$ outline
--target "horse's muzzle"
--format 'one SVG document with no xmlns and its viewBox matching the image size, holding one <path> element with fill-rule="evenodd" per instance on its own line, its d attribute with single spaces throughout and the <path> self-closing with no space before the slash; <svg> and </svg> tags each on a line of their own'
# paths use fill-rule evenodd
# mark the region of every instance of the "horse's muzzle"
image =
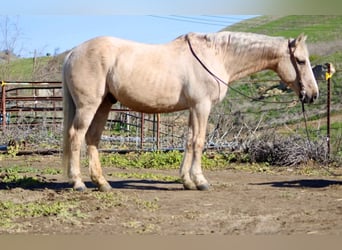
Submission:
<svg viewBox="0 0 342 250">
<path fill-rule="evenodd" d="M 306 103 L 312 103 L 318 98 L 318 94 L 309 95 L 305 92 L 307 91 L 301 91 L 299 95 L 299 100 L 300 98 L 301 102 Z"/>
</svg>

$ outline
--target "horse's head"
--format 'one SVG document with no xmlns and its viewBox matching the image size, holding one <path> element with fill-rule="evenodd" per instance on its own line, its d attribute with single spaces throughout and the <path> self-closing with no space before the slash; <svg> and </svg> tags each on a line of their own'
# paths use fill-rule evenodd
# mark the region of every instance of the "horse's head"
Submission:
<svg viewBox="0 0 342 250">
<path fill-rule="evenodd" d="M 306 103 L 310 103 L 317 99 L 319 94 L 318 86 L 312 70 L 311 65 L 309 59 L 309 54 L 305 43 L 306 37 L 302 34 L 295 39 L 289 40 L 288 44 L 287 53 L 280 60 L 277 66 L 277 72 L 280 77 L 290 88 L 296 92 L 302 102 Z"/>
</svg>

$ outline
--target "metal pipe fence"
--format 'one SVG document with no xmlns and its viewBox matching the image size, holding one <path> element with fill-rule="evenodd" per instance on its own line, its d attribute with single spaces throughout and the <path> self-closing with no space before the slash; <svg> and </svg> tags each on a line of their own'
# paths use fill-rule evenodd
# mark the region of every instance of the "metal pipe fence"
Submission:
<svg viewBox="0 0 342 250">
<path fill-rule="evenodd" d="M 26 130 L 43 128 L 48 130 L 52 133 L 61 133 L 61 129 L 63 120 L 62 90 L 62 86 L 61 82 L 29 82 L 13 81 L 11 82 L 3 82 L 1 89 L 1 105 L 0 128 L 4 134 L 8 133 L 15 128 L 16 131 L 19 128 Z M 115 150 L 126 149 L 148 149 L 157 150 L 161 148 L 179 147 L 180 143 L 183 139 L 183 134 L 176 134 L 179 130 L 176 124 L 180 114 L 166 114 L 162 116 L 159 114 L 146 114 L 129 110 L 129 109 L 118 104 L 114 104 L 112 108 L 107 121 L 101 142 L 101 146 L 104 150 L 110 148 Z"/>
<path fill-rule="evenodd" d="M 29 134 L 38 133 L 44 131 L 46 138 L 54 134 L 55 138 L 55 143 L 44 144 L 45 147 L 53 146 L 60 149 L 63 119 L 62 94 L 62 82 L 27 82 L 15 81 L 7 82 L 3 81 L 1 85 L 1 101 L 0 128 L 3 136 L 27 138 Z M 163 114 L 146 114 L 130 110 L 117 103 L 112 108 L 107 121 L 100 145 L 101 150 L 107 151 L 124 150 L 153 150 L 182 149 L 188 121 L 188 111 Z M 281 103 L 269 105 L 258 103 L 254 97 L 248 100 L 248 106 L 241 107 L 240 102 L 246 98 L 228 90 L 228 98 L 214 108 L 209 118 L 209 123 L 207 131 L 207 147 L 224 147 L 235 148 L 242 134 L 253 133 L 259 129 L 264 129 L 268 126 L 278 127 L 290 122 L 286 117 L 291 117 L 292 122 L 302 120 L 300 109 L 293 111 L 290 106 Z M 331 87 L 324 82 L 330 82 L 330 78 L 326 81 L 321 79 L 319 83 L 322 90 L 318 106 L 310 116 L 328 117 L 327 130 L 327 140 L 332 143 L 335 139 L 330 131 L 336 129 L 342 133 L 342 128 L 330 126 L 330 112 L 335 112 L 341 109 L 340 105 L 330 106 L 330 99 L 342 93 L 342 85 L 338 82 Z M 272 80 L 259 81 L 244 79 L 244 87 L 253 95 L 262 96 L 262 98 L 271 98 L 276 101 L 281 101 L 282 94 L 278 95 L 274 90 L 280 80 Z M 268 83 L 268 89 L 264 86 L 255 87 L 256 85 Z M 325 108 L 323 107 L 328 97 L 329 105 Z M 319 124 L 317 130 L 324 126 Z M 259 93 L 262 89 L 263 94 Z M 342 144 L 339 140 L 338 144 Z"/>
</svg>

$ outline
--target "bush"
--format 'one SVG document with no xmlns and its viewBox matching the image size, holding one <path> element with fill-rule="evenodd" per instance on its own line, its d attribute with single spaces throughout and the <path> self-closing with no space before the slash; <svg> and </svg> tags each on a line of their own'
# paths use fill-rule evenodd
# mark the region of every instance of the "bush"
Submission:
<svg viewBox="0 0 342 250">
<path fill-rule="evenodd" d="M 249 155 L 252 162 L 265 162 L 279 166 L 291 166 L 308 163 L 309 161 L 313 161 L 317 163 L 324 164 L 329 162 L 328 152 L 325 138 L 320 138 L 310 142 L 307 138 L 300 135 L 282 136 L 270 133 L 262 135 L 256 138 L 251 139 L 245 146 L 245 150 Z"/>
</svg>

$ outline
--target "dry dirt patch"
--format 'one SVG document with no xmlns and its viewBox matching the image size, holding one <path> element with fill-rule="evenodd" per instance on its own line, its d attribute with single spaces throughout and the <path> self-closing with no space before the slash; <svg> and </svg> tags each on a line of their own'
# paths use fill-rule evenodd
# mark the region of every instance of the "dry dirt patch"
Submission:
<svg viewBox="0 0 342 250">
<path fill-rule="evenodd" d="M 314 176 L 302 175 L 288 169 L 281 171 L 268 171 L 264 173 L 255 173 L 246 166 L 241 171 L 228 166 L 225 170 L 208 171 L 204 172 L 213 186 L 209 192 L 185 191 L 177 180 L 178 170 L 126 170 L 109 167 L 104 168 L 107 177 L 113 187 L 113 191 L 101 194 L 86 178 L 89 189 L 82 193 L 72 191 L 62 174 L 58 172 L 60 161 L 58 157 L 48 156 L 43 158 L 21 157 L 3 159 L 0 163 L 1 170 L 0 189 L 0 208 L 1 212 L 0 233 L 39 234 L 143 234 L 174 235 L 203 234 L 254 235 L 258 234 L 267 235 L 309 234 L 342 235 L 342 179 L 338 169 L 334 170 L 340 175 L 333 177 L 318 171 Z M 19 171 L 18 175 L 22 181 L 15 179 L 8 181 L 10 174 L 3 170 L 12 166 L 27 166 L 38 171 Z M 83 172 L 87 176 L 87 169 L 83 167 Z M 140 176 L 148 176 L 148 178 L 136 178 Z"/>
</svg>

